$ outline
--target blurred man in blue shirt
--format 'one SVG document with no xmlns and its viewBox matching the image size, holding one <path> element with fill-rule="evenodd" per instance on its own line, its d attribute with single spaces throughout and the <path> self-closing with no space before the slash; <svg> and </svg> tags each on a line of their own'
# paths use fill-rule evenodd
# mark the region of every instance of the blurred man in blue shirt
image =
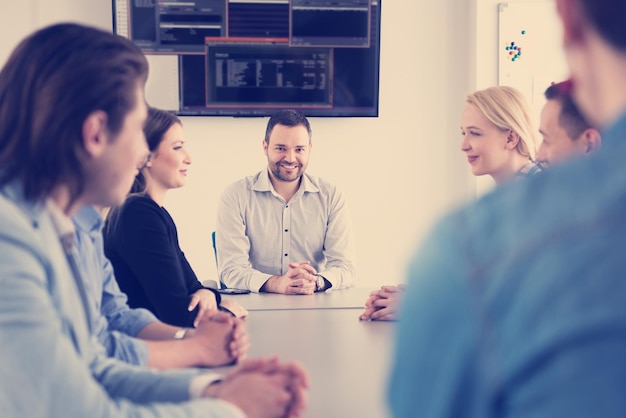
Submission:
<svg viewBox="0 0 626 418">
<path fill-rule="evenodd" d="M 603 146 L 594 156 L 570 162 L 524 182 L 511 183 L 439 223 L 412 262 L 408 287 L 401 312 L 395 357 L 388 394 L 394 418 L 531 417 L 535 418 L 574 417 L 622 418 L 626 416 L 626 284 L 626 215 L 626 80 L 626 0 L 556 0 L 563 26 L 565 54 L 572 74 L 574 98 L 592 125 L 602 128 Z"/>
</svg>

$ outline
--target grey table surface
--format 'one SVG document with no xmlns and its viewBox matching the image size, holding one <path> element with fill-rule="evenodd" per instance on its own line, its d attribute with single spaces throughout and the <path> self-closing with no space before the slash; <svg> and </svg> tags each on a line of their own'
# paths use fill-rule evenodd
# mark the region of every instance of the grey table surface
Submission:
<svg viewBox="0 0 626 418">
<path fill-rule="evenodd" d="M 261 303 L 254 297 L 253 307 L 263 310 L 251 309 L 247 322 L 251 345 L 249 357 L 264 357 L 276 355 L 283 361 L 296 361 L 305 367 L 310 377 L 309 406 L 303 418 L 388 418 L 385 396 L 396 322 L 358 321 L 362 303 L 356 308 L 348 301 L 366 296 L 369 292 L 349 292 L 338 298 L 338 294 L 314 295 L 310 298 L 293 296 L 263 298 Z M 296 299 L 302 299 L 295 309 L 288 309 Z M 266 303 L 276 309 L 264 309 Z M 256 296 L 282 296 L 278 295 L 251 295 Z"/>
<path fill-rule="evenodd" d="M 325 292 L 320 292 L 310 295 L 291 295 L 260 293 L 254 293 L 239 295 L 223 295 L 223 297 L 235 300 L 249 311 L 272 310 L 324 309 L 363 309 L 365 301 L 374 287 L 355 287 L 353 288 L 338 290 L 332 290 Z"/>
</svg>

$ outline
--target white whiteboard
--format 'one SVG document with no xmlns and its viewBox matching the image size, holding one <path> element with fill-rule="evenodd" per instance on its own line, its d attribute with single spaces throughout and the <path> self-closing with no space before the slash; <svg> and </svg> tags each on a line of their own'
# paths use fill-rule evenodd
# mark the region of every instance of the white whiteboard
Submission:
<svg viewBox="0 0 626 418">
<path fill-rule="evenodd" d="M 543 94 L 545 90 L 551 83 L 563 81 L 568 78 L 568 71 L 562 49 L 562 27 L 556 11 L 556 6 L 554 0 L 544 0 L 540 1 L 513 1 L 499 4 L 499 23 L 498 65 L 499 75 L 498 84 L 511 86 L 520 90 L 528 99 L 535 109 L 540 109 L 545 101 Z"/>
</svg>

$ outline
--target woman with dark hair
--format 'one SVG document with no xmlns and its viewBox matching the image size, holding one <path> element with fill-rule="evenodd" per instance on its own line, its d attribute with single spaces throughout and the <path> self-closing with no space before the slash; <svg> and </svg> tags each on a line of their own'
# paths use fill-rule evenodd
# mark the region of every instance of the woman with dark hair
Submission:
<svg viewBox="0 0 626 418">
<path fill-rule="evenodd" d="M 175 223 L 163 205 L 168 190 L 184 186 L 191 158 L 185 148 L 181 121 L 173 114 L 158 109 L 150 108 L 144 130 L 150 152 L 147 162 L 137 176 L 130 194 L 122 206 L 111 211 L 104 230 L 105 252 L 114 267 L 116 278 L 122 291 L 127 294 L 129 305 L 134 308 L 139 307 L 149 309 L 162 321 L 176 326 L 192 327 L 205 315 L 218 308 L 220 297 L 216 291 L 202 286 L 180 248 Z"/>
</svg>

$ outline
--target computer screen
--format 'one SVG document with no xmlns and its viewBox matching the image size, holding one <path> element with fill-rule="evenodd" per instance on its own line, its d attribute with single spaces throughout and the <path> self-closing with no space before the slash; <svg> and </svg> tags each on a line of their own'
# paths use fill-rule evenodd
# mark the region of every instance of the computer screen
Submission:
<svg viewBox="0 0 626 418">
<path fill-rule="evenodd" d="M 177 113 L 184 115 L 243 116 L 265 116 L 286 107 L 299 109 L 308 116 L 345 116 L 376 117 L 378 113 L 380 38 L 380 0 L 193 0 L 189 1 L 113 0 L 115 31 L 136 43 L 147 54 L 177 56 Z"/>
</svg>

